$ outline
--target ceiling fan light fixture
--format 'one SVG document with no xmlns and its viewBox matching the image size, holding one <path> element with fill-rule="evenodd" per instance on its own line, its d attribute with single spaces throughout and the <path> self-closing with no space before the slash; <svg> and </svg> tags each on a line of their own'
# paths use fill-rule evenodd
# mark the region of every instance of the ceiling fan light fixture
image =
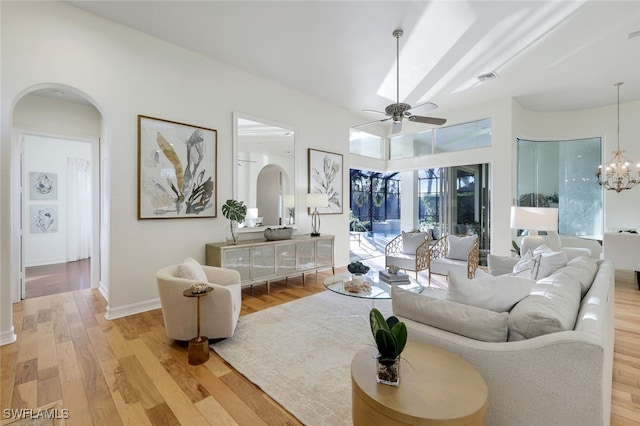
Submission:
<svg viewBox="0 0 640 426">
<path fill-rule="evenodd" d="M 494 71 L 492 72 L 491 72 L 479 75 L 477 78 L 480 82 L 484 82 L 496 79 L 498 76 L 498 74 Z"/>
</svg>

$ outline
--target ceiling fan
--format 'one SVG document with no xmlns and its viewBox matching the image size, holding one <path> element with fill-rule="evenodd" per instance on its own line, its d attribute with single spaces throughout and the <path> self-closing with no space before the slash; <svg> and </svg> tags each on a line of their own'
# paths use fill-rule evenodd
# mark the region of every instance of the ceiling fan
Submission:
<svg viewBox="0 0 640 426">
<path fill-rule="evenodd" d="M 402 128 L 402 120 L 405 119 L 412 121 L 436 125 L 441 125 L 445 123 L 446 119 L 416 115 L 411 111 L 419 108 L 429 110 L 437 108 L 437 105 L 431 102 L 426 102 L 413 107 L 406 103 L 399 102 L 399 38 L 403 35 L 403 31 L 399 29 L 392 32 L 396 39 L 397 49 L 397 68 L 396 72 L 397 82 L 396 103 L 391 104 L 386 107 L 384 112 L 373 110 L 363 110 L 363 111 L 386 115 L 386 118 L 365 123 L 353 126 L 355 128 L 361 127 L 376 123 L 392 120 L 392 134 L 400 132 Z"/>
</svg>

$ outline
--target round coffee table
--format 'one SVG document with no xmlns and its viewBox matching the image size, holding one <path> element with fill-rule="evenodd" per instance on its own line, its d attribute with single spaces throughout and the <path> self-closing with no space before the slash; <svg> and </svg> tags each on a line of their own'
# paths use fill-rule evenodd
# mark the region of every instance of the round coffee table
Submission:
<svg viewBox="0 0 640 426">
<path fill-rule="evenodd" d="M 485 381 L 475 368 L 459 356 L 434 346 L 418 342 L 409 341 L 403 352 L 400 367 L 400 382 L 398 387 L 376 383 L 376 360 L 372 357 L 377 354 L 377 348 L 369 347 L 357 352 L 351 363 L 352 393 L 352 412 L 354 425 L 469 425 L 484 425 L 488 396 L 488 389 Z"/>
<path fill-rule="evenodd" d="M 371 271 L 363 276 L 364 280 L 369 283 L 371 287 L 370 291 L 363 291 L 355 293 L 345 289 L 345 283 L 352 281 L 353 275 L 349 273 L 341 273 L 330 276 L 324 280 L 323 284 L 327 289 L 336 293 L 348 296 L 367 299 L 390 299 L 391 287 L 394 286 L 409 291 L 420 293 L 425 289 L 415 278 L 409 277 L 409 282 L 405 284 L 395 284 L 391 285 L 379 280 L 378 273 Z"/>
</svg>

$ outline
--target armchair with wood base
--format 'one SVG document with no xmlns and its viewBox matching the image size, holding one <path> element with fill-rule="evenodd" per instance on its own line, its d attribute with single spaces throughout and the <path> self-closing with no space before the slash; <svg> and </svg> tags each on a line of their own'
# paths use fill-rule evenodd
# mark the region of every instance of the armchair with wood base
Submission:
<svg viewBox="0 0 640 426">
<path fill-rule="evenodd" d="M 437 240 L 435 244 L 431 246 L 429 257 L 429 281 L 431 278 L 431 272 L 448 276 L 450 270 L 465 271 L 469 279 L 473 279 L 479 263 L 479 241 L 477 235 L 467 236 L 462 237 L 453 235 L 448 235 Z"/>
</svg>

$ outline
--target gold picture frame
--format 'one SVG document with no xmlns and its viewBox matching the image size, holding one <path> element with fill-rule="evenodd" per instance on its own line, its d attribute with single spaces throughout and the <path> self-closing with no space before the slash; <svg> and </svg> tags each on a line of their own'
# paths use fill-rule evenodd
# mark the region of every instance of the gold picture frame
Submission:
<svg viewBox="0 0 640 426">
<path fill-rule="evenodd" d="M 138 219 L 212 218 L 217 216 L 217 131 L 213 129 L 146 116 L 138 114 Z"/>
</svg>

